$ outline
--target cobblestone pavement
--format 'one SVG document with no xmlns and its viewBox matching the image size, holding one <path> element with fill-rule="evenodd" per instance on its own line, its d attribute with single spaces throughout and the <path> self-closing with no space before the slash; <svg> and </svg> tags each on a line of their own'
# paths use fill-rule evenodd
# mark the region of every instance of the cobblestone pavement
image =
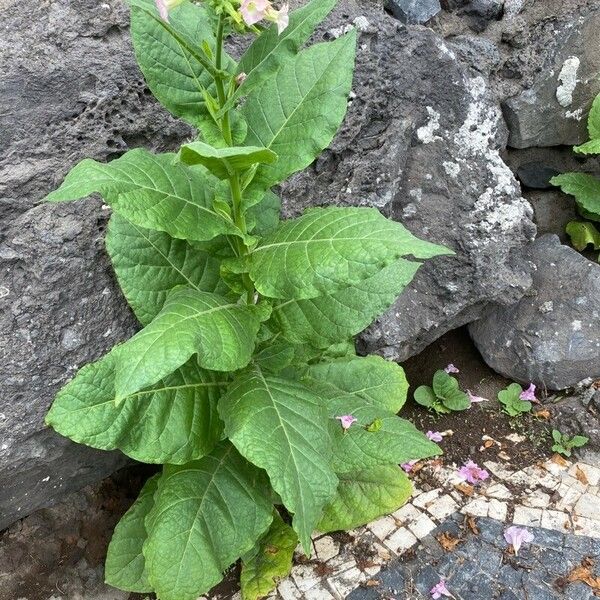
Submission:
<svg viewBox="0 0 600 600">
<path fill-rule="evenodd" d="M 429 590 L 444 576 L 452 593 L 460 600 L 541 600 L 560 598 L 583 600 L 594 597 L 594 587 L 581 581 L 557 588 L 562 578 L 589 556 L 600 561 L 600 467 L 582 462 L 569 462 L 557 456 L 542 463 L 514 471 L 509 465 L 490 461 L 483 463 L 491 475 L 487 481 L 476 487 L 468 485 L 457 475 L 457 469 L 444 466 L 440 460 L 429 461 L 414 477 L 415 492 L 410 502 L 393 514 L 345 534 L 316 536 L 313 541 L 315 552 L 311 560 L 299 554 L 290 576 L 281 582 L 272 597 L 282 600 L 309 600 L 394 598 L 398 600 L 429 598 Z M 509 553 L 502 533 L 509 523 L 527 527 L 535 536 L 534 542 L 517 557 Z M 448 543 L 461 539 L 453 548 L 445 550 L 436 539 L 446 530 L 449 534 Z M 593 576 L 600 576 L 595 565 L 585 563 Z"/>
</svg>

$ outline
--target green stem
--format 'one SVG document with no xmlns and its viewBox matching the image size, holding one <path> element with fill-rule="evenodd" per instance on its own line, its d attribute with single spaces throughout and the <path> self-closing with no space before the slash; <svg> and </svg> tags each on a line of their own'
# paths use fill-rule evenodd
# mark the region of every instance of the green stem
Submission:
<svg viewBox="0 0 600 600">
<path fill-rule="evenodd" d="M 222 61 L 225 21 L 222 14 L 219 17 L 216 40 L 216 48 L 215 65 L 218 72 L 221 72 L 222 66 Z M 222 118 L 221 125 L 222 133 L 225 141 L 229 147 L 233 145 L 229 115 L 229 111 L 226 111 Z M 223 79 L 218 73 L 215 77 L 215 81 L 220 108 L 223 108 L 227 100 L 224 87 Z"/>
</svg>

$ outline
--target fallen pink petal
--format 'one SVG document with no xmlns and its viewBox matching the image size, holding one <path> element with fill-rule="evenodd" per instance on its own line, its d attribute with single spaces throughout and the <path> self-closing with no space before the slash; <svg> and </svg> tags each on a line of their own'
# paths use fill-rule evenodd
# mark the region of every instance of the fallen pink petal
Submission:
<svg viewBox="0 0 600 600">
<path fill-rule="evenodd" d="M 510 544 L 513 548 L 516 556 L 518 552 L 521 547 L 523 543 L 531 543 L 534 539 L 534 535 L 529 531 L 527 529 L 515 526 L 511 526 L 505 531 L 504 536 L 506 542 Z"/>
<path fill-rule="evenodd" d="M 430 591 L 431 596 L 433 600 L 437 600 L 443 596 L 448 597 L 454 598 L 454 597 L 447 588 L 446 583 L 444 579 L 440 579 L 439 583 L 434 586 Z"/>
<path fill-rule="evenodd" d="M 441 432 L 433 431 L 430 430 L 426 432 L 426 437 L 430 440 L 436 442 L 441 442 L 443 439 L 443 435 Z"/>
<path fill-rule="evenodd" d="M 475 485 L 489 478 L 489 474 L 487 470 L 483 469 L 473 461 L 469 460 L 459 469 L 458 473 L 460 477 L 466 480 L 469 484 Z"/>
<path fill-rule="evenodd" d="M 490 400 L 488 399 L 474 394 L 469 390 L 467 390 L 467 394 L 471 404 L 476 403 L 486 402 Z"/>
<path fill-rule="evenodd" d="M 536 402 L 537 400 L 536 396 L 535 395 L 536 388 L 535 384 L 531 383 L 530 382 L 530 386 L 525 390 L 521 392 L 520 396 L 519 396 L 521 400 Z"/>
<path fill-rule="evenodd" d="M 460 371 L 452 362 L 445 367 L 444 371 L 449 374 L 455 374 L 460 372 Z"/>
<path fill-rule="evenodd" d="M 406 473 L 410 473 L 413 469 L 414 465 L 419 461 L 415 460 L 412 460 L 410 461 L 402 464 L 401 467 Z"/>
<path fill-rule="evenodd" d="M 350 415 L 342 415 L 344 416 L 339 416 L 335 419 L 339 420 L 344 431 L 348 430 L 357 420 L 354 416 Z"/>
</svg>

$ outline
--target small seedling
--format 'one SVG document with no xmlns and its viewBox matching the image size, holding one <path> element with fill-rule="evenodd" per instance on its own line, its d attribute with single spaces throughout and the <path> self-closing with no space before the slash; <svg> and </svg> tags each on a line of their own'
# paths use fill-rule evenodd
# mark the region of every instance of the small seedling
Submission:
<svg viewBox="0 0 600 600">
<path fill-rule="evenodd" d="M 552 437 L 555 443 L 552 447 L 552 450 L 567 457 L 571 456 L 573 448 L 577 448 L 585 446 L 588 442 L 589 438 L 584 436 L 578 435 L 571 437 L 566 434 L 562 434 L 558 429 L 552 429 Z"/>
<path fill-rule="evenodd" d="M 453 377 L 443 370 L 437 370 L 433 377 L 432 387 L 424 385 L 417 388 L 414 393 L 414 398 L 417 403 L 430 409 L 439 414 L 445 414 L 454 411 L 459 411 L 464 410 L 470 407 L 471 403 L 467 394 L 459 389 L 459 384 L 456 378 Z"/>
<path fill-rule="evenodd" d="M 512 417 L 516 417 L 522 414 L 531 412 L 532 404 L 530 401 L 522 399 L 523 389 L 518 383 L 513 383 L 506 388 L 506 389 L 499 392 L 498 397 L 499 402 L 503 405 L 503 412 Z"/>
</svg>

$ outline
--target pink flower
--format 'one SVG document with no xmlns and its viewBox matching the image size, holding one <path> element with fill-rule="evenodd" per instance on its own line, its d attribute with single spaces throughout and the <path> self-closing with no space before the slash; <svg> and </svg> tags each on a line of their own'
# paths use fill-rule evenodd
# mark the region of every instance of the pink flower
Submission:
<svg viewBox="0 0 600 600">
<path fill-rule="evenodd" d="M 444 371 L 449 374 L 455 374 L 460 372 L 458 368 L 452 363 L 451 363 L 446 366 L 444 370 Z"/>
<path fill-rule="evenodd" d="M 171 10 L 183 2 L 183 0 L 155 0 L 155 4 L 161 18 L 166 22 L 168 22 L 168 15 L 170 10 Z"/>
<path fill-rule="evenodd" d="M 519 398 L 522 400 L 534 402 L 538 401 L 535 395 L 536 388 L 535 384 L 531 383 L 528 389 L 521 392 Z"/>
<path fill-rule="evenodd" d="M 459 476 L 465 479 L 469 483 L 475 485 L 482 481 L 488 479 L 489 474 L 486 470 L 479 467 L 476 463 L 469 459 L 458 471 Z"/>
<path fill-rule="evenodd" d="M 434 586 L 430 591 L 431 596 L 433 600 L 437 600 L 443 596 L 448 597 L 454 598 L 454 597 L 447 588 L 446 584 L 444 579 L 440 579 L 439 583 Z"/>
<path fill-rule="evenodd" d="M 469 390 L 467 390 L 467 393 L 471 404 L 476 403 L 484 402 L 488 401 L 488 399 L 474 394 Z"/>
<path fill-rule="evenodd" d="M 277 25 L 278 30 L 278 34 L 280 34 L 288 27 L 289 21 L 289 4 L 285 3 L 282 7 L 277 13 L 275 17 L 275 22 Z"/>
<path fill-rule="evenodd" d="M 415 460 L 412 460 L 408 462 L 401 465 L 401 468 L 407 473 L 411 472 L 413 468 L 413 466 L 419 461 Z"/>
<path fill-rule="evenodd" d="M 354 416 L 350 415 L 345 415 L 336 417 L 335 418 L 339 420 L 344 431 L 348 430 L 357 420 Z"/>
<path fill-rule="evenodd" d="M 255 24 L 267 16 L 268 11 L 273 9 L 269 0 L 243 0 L 239 9 L 245 23 L 250 26 Z"/>
<path fill-rule="evenodd" d="M 436 442 L 440 442 L 444 439 L 442 433 L 435 431 L 435 432 L 430 430 L 426 432 L 426 437 L 430 440 Z"/>
<path fill-rule="evenodd" d="M 523 543 L 529 543 L 533 541 L 534 535 L 526 529 L 515 526 L 511 526 L 504 532 L 504 537 L 507 543 L 511 544 L 513 548 L 516 556 L 522 544 Z"/>
</svg>

